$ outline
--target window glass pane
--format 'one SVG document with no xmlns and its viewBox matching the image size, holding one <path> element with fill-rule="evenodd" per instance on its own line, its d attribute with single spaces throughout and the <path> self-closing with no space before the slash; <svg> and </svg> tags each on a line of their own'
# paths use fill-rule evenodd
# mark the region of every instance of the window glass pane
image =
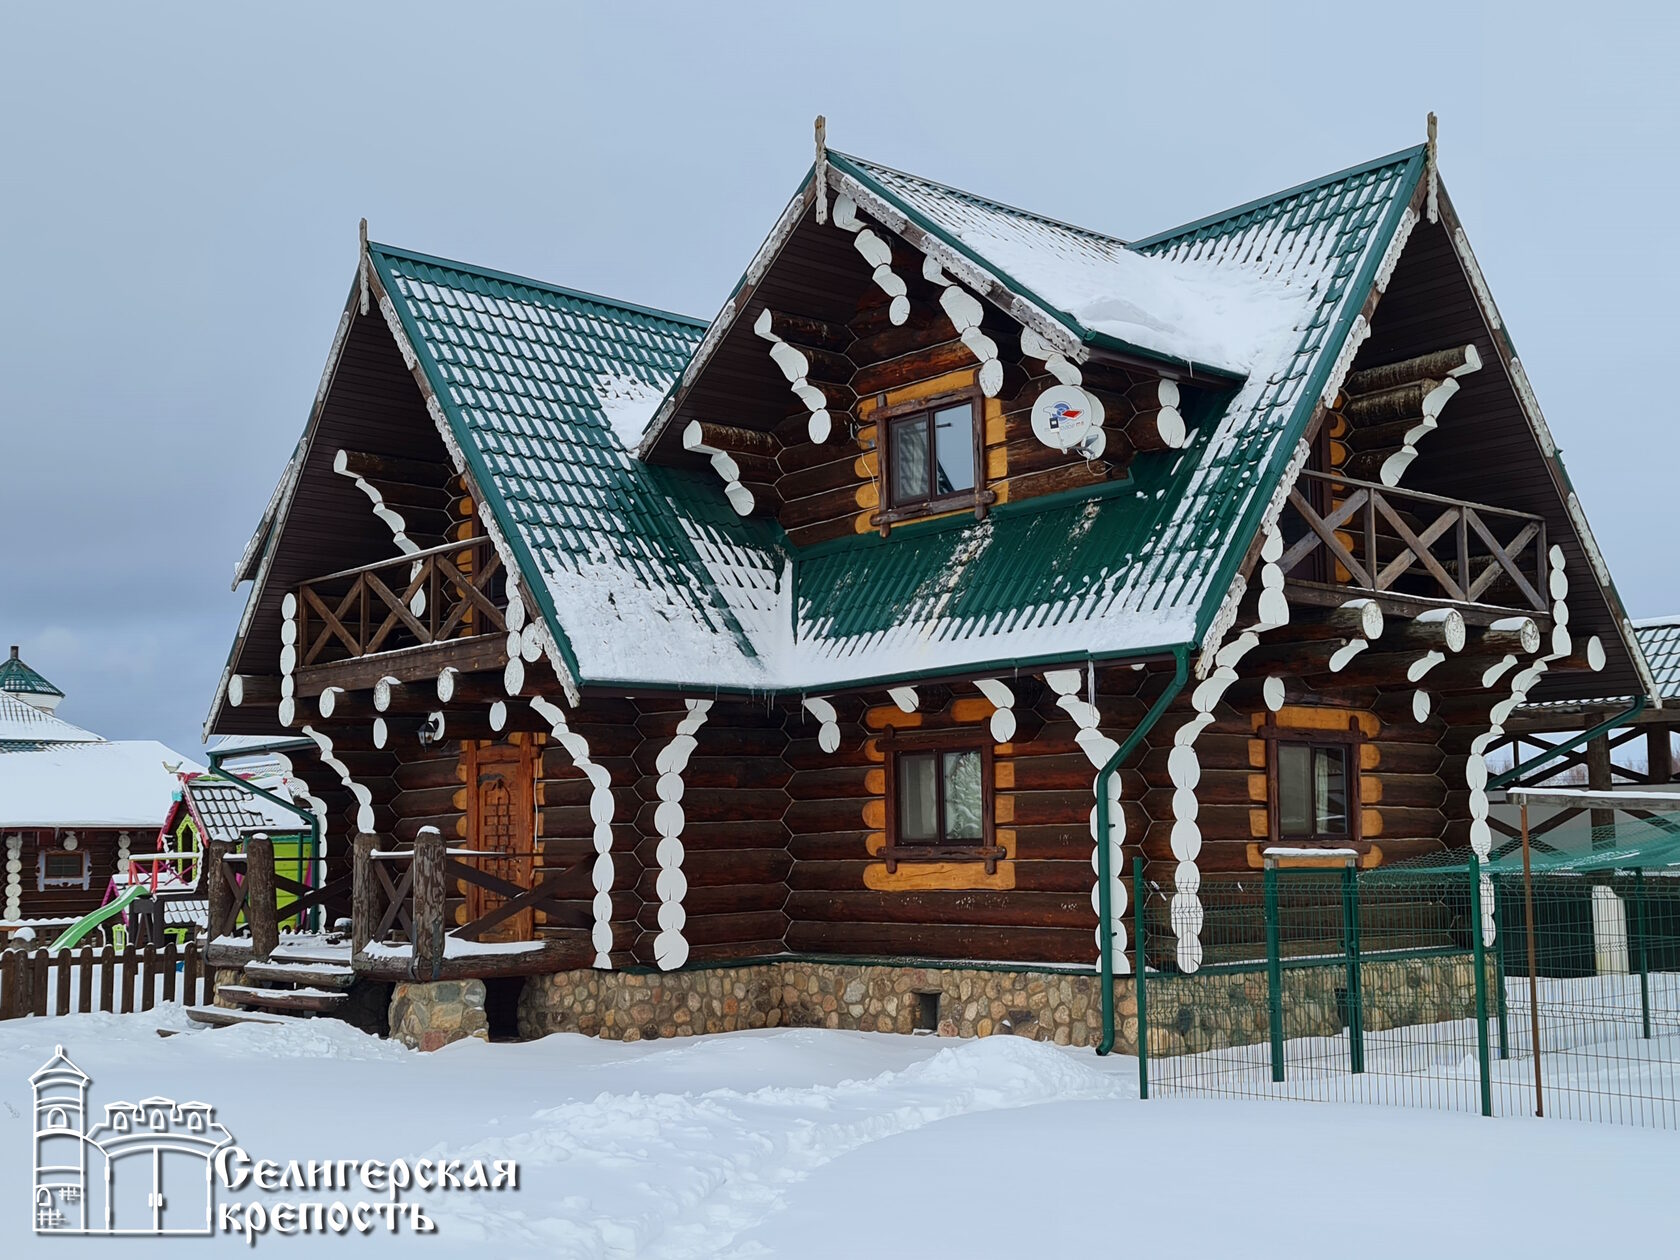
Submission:
<svg viewBox="0 0 1680 1260">
<path fill-rule="evenodd" d="M 982 758 L 978 749 L 944 753 L 943 758 L 945 789 L 945 838 L 951 841 L 977 841 L 983 838 L 983 813 Z"/>
<path fill-rule="evenodd" d="M 937 460 L 937 474 L 935 494 L 941 496 L 972 489 L 975 484 L 973 419 L 971 405 L 964 403 L 937 411 L 934 416 L 935 445 Z"/>
<path fill-rule="evenodd" d="M 890 428 L 891 502 L 895 504 L 925 499 L 929 496 L 928 443 L 927 421 L 924 414 L 892 422 Z"/>
<path fill-rule="evenodd" d="M 1316 831 L 1321 834 L 1342 835 L 1347 833 L 1346 754 L 1343 748 L 1314 748 L 1314 767 L 1313 800 Z"/>
<path fill-rule="evenodd" d="M 897 760 L 895 788 L 898 799 L 898 840 L 902 842 L 934 842 L 938 841 L 937 792 L 938 759 L 933 753 L 900 754 Z"/>
<path fill-rule="evenodd" d="M 1303 837 L 1312 835 L 1311 748 L 1305 745 L 1279 742 L 1276 746 L 1278 780 L 1280 833 L 1287 837 Z"/>
<path fill-rule="evenodd" d="M 46 872 L 49 877 L 81 879 L 83 866 L 81 854 L 66 853 L 50 854 L 46 854 Z"/>
</svg>

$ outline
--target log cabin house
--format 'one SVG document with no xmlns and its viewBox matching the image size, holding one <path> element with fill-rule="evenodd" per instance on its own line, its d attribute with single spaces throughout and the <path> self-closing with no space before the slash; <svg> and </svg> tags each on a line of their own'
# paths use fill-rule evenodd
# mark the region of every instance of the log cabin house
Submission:
<svg viewBox="0 0 1680 1260">
<path fill-rule="evenodd" d="M 1521 703 L 1654 694 L 1650 673 L 1428 143 L 1139 240 L 1122 241 L 824 148 L 713 322 L 703 322 L 365 240 L 305 433 L 235 574 L 252 589 L 205 731 L 306 736 L 316 750 L 291 761 L 328 813 L 326 901 L 349 910 L 355 975 L 397 985 L 392 1022 L 418 1045 L 457 1035 L 460 980 L 488 980 L 490 1008 L 528 1037 L 563 1028 L 630 1038 L 784 1023 L 979 1034 L 1006 1030 L 1078 1044 L 1125 1045 L 1130 872 L 1135 857 L 1171 902 L 1171 936 L 1153 940 L 1148 965 L 1192 976 L 1207 962 L 1199 892 L 1208 881 L 1252 877 L 1269 851 L 1351 850 L 1362 867 L 1491 843 L 1483 753 Z M 271 940 L 212 944 L 227 969 L 267 952 Z"/>
<path fill-rule="evenodd" d="M 186 758 L 156 741 L 110 741 L 57 715 L 64 692 L 26 664 L 14 645 L 9 658 L 0 662 L 0 835 L 5 847 L 5 881 L 0 903 L 0 933 L 8 936 L 26 927 L 49 937 L 101 905 L 113 879 L 121 876 L 130 855 L 150 851 L 179 784 L 178 769 L 198 769 Z"/>
</svg>

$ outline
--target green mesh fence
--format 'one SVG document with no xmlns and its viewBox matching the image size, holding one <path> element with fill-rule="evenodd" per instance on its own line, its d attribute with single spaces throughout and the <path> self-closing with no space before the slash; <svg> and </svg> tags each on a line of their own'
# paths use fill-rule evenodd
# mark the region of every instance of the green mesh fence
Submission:
<svg viewBox="0 0 1680 1260">
<path fill-rule="evenodd" d="M 1179 968 L 1171 891 L 1150 886 L 1134 868 L 1134 931 L 1148 965 L 1137 997 L 1140 1070 L 1147 1093 L 1379 1103 L 1500 1114 L 1542 1114 L 1659 1127 L 1680 1127 L 1680 868 L 1622 866 L 1623 861 L 1661 857 L 1620 837 L 1613 855 L 1604 836 L 1596 870 L 1588 835 L 1585 858 L 1555 846 L 1553 865 L 1524 874 L 1505 860 L 1371 870 L 1270 868 L 1239 879 L 1205 879 L 1200 890 L 1202 960 L 1192 974 Z"/>
</svg>

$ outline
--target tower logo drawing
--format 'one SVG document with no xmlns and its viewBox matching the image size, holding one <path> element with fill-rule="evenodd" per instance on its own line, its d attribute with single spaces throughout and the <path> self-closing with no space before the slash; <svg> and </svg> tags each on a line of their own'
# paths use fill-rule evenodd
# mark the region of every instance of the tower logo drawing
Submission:
<svg viewBox="0 0 1680 1260">
<path fill-rule="evenodd" d="M 214 1199 L 212 1177 L 216 1153 L 234 1138 L 216 1119 L 212 1105 L 157 1097 L 105 1105 L 103 1121 L 90 1127 L 87 1098 L 91 1079 L 57 1046 L 54 1055 L 30 1078 L 34 1095 L 33 1229 L 36 1234 L 187 1236 L 213 1234 Z"/>
</svg>

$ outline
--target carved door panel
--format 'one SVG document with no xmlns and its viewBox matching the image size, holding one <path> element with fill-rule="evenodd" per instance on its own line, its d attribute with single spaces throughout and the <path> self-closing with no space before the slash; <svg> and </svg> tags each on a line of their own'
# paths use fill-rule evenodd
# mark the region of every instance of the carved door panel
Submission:
<svg viewBox="0 0 1680 1260">
<path fill-rule="evenodd" d="M 468 787 L 468 847 L 478 852 L 464 861 L 478 870 L 525 890 L 532 886 L 535 867 L 535 750 L 529 746 L 500 745 L 488 747 L 467 746 L 463 754 Z M 534 939 L 534 913 L 526 909 L 495 924 L 477 938 L 486 941 L 520 941 Z M 508 899 L 500 892 L 470 883 L 466 891 L 466 918 L 469 923 L 499 908 Z"/>
</svg>

